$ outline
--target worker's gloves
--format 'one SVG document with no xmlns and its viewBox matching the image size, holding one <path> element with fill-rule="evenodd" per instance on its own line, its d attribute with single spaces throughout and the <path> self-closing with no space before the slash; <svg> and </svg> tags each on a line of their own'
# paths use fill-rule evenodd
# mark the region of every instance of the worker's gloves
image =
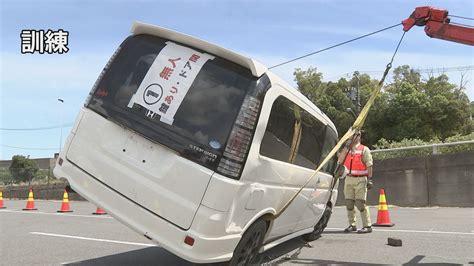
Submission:
<svg viewBox="0 0 474 266">
<path fill-rule="evenodd" d="M 336 169 L 334 175 L 335 178 L 344 179 L 346 176 L 348 172 L 346 167 L 342 164 L 338 163 L 336 167 Z"/>
<path fill-rule="evenodd" d="M 373 187 L 373 179 L 371 176 L 369 179 L 368 177 L 367 188 L 370 189 Z"/>
</svg>

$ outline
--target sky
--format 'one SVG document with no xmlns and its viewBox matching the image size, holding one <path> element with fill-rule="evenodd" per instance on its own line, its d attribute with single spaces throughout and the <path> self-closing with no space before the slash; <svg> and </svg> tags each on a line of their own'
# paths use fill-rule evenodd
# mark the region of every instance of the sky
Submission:
<svg viewBox="0 0 474 266">
<path fill-rule="evenodd" d="M 129 34 L 133 21 L 140 21 L 164 27 L 191 35 L 256 59 L 268 67 L 398 23 L 409 16 L 415 7 L 427 5 L 447 9 L 449 14 L 474 18 L 474 0 L 442 1 L 397 0 L 385 1 L 378 0 L 260 1 L 98 1 L 0 1 L 0 160 L 7 160 L 18 153 L 33 158 L 51 157 L 65 141 L 75 119 L 99 73 L 115 50 Z M 349 78 L 354 71 L 367 73 L 374 78 L 380 78 L 403 32 L 402 25 L 389 30 L 303 59 L 271 70 L 290 84 L 295 85 L 293 73 L 296 68 L 316 67 L 326 81 L 337 80 L 342 77 Z M 422 76 L 426 78 L 429 71 L 436 75 L 443 73 L 448 75 L 452 83 L 459 84 L 462 75 L 468 80 L 466 92 L 470 100 L 474 102 L 474 50 L 471 46 L 430 38 L 425 35 L 422 27 L 415 27 L 406 34 L 394 62 L 394 66 L 407 65 L 422 71 Z M 40 30 L 55 30 L 62 29 L 69 32 L 68 52 L 63 54 L 22 54 L 20 32 L 27 29 Z M 473 25 L 472 20 L 452 19 L 456 22 Z M 29 129 L 53 127 L 47 130 L 4 130 L 9 129 Z M 61 141 L 61 124 L 63 125 Z"/>
</svg>

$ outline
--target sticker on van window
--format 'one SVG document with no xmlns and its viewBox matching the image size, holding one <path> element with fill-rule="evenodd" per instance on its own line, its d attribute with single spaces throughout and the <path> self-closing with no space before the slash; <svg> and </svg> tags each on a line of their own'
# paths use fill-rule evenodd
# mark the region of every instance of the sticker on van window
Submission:
<svg viewBox="0 0 474 266">
<path fill-rule="evenodd" d="M 152 113 L 157 114 L 161 116 L 160 121 L 170 125 L 172 125 L 177 111 L 194 80 L 205 63 L 215 57 L 205 53 L 201 53 L 189 48 L 168 41 L 165 46 L 160 52 L 151 66 L 137 90 L 130 100 L 128 107 L 132 108 L 134 104 L 141 105 Z"/>
</svg>

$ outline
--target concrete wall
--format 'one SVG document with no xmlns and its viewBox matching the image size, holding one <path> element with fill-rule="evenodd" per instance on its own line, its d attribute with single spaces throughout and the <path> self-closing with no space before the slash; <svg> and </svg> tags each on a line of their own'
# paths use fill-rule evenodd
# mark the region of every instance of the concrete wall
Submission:
<svg viewBox="0 0 474 266">
<path fill-rule="evenodd" d="M 368 201 L 370 205 L 377 205 L 379 200 L 379 189 L 384 188 L 388 204 L 400 206 L 420 207 L 427 206 L 474 207 L 474 151 L 461 153 L 433 155 L 428 157 L 420 157 L 389 159 L 374 162 L 374 188 L 368 191 Z M 33 185 L 35 199 L 54 199 L 61 200 L 67 183 L 45 185 Z M 28 186 L 6 186 L 2 188 L 4 197 L 26 199 L 28 195 Z M 344 182 L 340 182 L 337 205 L 344 205 L 343 186 Z M 85 200 L 76 193 L 69 193 L 69 199 L 74 200 Z"/>
<path fill-rule="evenodd" d="M 54 158 L 37 158 L 31 160 L 35 161 L 39 169 L 53 169 L 56 162 L 56 159 Z M 0 168 L 9 168 L 12 162 L 11 160 L 2 160 L 4 161 L 0 161 Z"/>
<path fill-rule="evenodd" d="M 429 176 L 429 187 L 430 205 L 469 207 L 474 207 L 474 152 L 469 153 L 453 154 L 444 157 L 432 156 L 428 162 Z"/>
<path fill-rule="evenodd" d="M 388 204 L 400 206 L 412 206 L 410 207 L 433 206 L 474 207 L 474 151 L 454 154 L 442 154 L 425 157 L 400 158 L 383 160 L 374 162 L 374 188 L 369 190 L 368 201 L 370 205 L 377 205 L 379 198 L 379 188 L 384 188 Z M 343 188 L 344 181 L 339 184 L 339 192 L 337 205 L 344 205 Z"/>
<path fill-rule="evenodd" d="M 36 185 L 32 185 L 33 190 L 34 194 L 34 199 L 58 200 L 62 200 L 64 191 L 68 185 L 67 181 L 63 183 L 48 184 Z M 11 198 L 16 199 L 28 199 L 29 187 L 27 186 L 6 186 L 2 188 L 0 186 L 0 190 L 3 190 L 3 197 L 7 199 Z M 72 191 L 68 191 L 69 200 L 86 200 L 78 194 Z"/>
</svg>

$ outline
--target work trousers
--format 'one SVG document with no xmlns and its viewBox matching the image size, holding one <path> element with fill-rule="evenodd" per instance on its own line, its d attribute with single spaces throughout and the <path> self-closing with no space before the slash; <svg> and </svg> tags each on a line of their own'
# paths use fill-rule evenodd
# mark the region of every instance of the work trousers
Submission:
<svg viewBox="0 0 474 266">
<path fill-rule="evenodd" d="M 346 206 L 348 214 L 348 220 L 350 225 L 356 225 L 355 207 L 360 210 L 363 226 L 366 227 L 370 227 L 371 225 L 370 214 L 369 209 L 366 204 L 367 194 L 367 176 L 357 177 L 347 175 L 345 178 L 344 193 L 346 201 Z"/>
</svg>

